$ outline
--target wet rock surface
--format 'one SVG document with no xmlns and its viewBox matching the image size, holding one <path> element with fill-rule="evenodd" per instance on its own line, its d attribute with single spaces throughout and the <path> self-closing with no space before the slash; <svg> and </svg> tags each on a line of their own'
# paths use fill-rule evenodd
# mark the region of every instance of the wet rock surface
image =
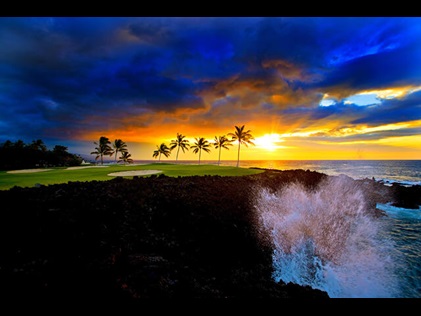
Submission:
<svg viewBox="0 0 421 316">
<path fill-rule="evenodd" d="M 325 292 L 294 284 L 275 283 L 272 278 L 272 249 L 270 244 L 262 242 L 259 237 L 259 227 L 253 205 L 253 193 L 258 186 L 275 189 L 297 180 L 312 190 L 327 175 L 301 170 L 275 171 L 268 170 L 262 174 L 239 177 L 197 176 L 172 178 L 161 175 L 154 175 L 146 178 L 136 177 L 132 180 L 117 178 L 107 181 L 76 182 L 32 188 L 14 188 L 0 192 L 0 196 L 3 206 L 0 215 L 1 256 L 0 261 L 1 291 L 11 297 L 45 299 L 95 300 L 113 302 L 130 302 L 156 298 L 253 298 L 307 298 L 318 299 L 329 298 Z M 361 181 L 358 185 L 370 187 L 373 198 L 390 199 L 396 189 L 380 186 L 373 181 Z"/>
</svg>

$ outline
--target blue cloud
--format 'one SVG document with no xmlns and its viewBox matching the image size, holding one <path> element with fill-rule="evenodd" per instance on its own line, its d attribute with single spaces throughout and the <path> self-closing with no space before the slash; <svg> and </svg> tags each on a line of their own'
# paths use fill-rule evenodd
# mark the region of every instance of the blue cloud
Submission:
<svg viewBox="0 0 421 316">
<path fill-rule="evenodd" d="M 63 135 L 69 135 L 92 115 L 100 116 L 104 123 L 113 126 L 127 113 L 144 111 L 172 113 L 181 109 L 210 109 L 202 118 L 221 119 L 220 107 L 224 105 L 224 116 L 258 117 L 259 113 L 288 116 L 288 120 L 297 120 L 301 116 L 312 122 L 322 119 L 350 118 L 350 124 L 375 124 L 420 119 L 419 94 L 415 93 L 402 100 L 385 100 L 377 107 L 361 107 L 344 103 L 341 99 L 364 90 L 410 85 L 421 85 L 421 18 L 367 18 L 279 17 L 163 18 L 98 17 L 63 18 L 23 17 L 0 19 L 0 111 L 5 114 L 0 118 L 0 140 L 14 136 L 18 138 L 36 138 L 47 135 L 51 129 L 63 128 Z M 324 92 L 338 97 L 338 103 L 328 107 L 318 106 Z M 284 96 L 280 104 L 270 103 L 273 95 Z M 87 130 L 99 128 L 96 122 L 82 127 Z M 233 95 L 229 93 L 239 87 L 245 91 Z M 248 106 L 240 108 L 241 103 Z"/>
<path fill-rule="evenodd" d="M 417 91 L 401 99 L 397 99 L 383 100 L 382 105 L 367 108 L 364 116 L 351 122 L 354 124 L 359 124 L 363 123 L 368 124 L 385 124 L 421 120 L 421 91 Z"/>
</svg>

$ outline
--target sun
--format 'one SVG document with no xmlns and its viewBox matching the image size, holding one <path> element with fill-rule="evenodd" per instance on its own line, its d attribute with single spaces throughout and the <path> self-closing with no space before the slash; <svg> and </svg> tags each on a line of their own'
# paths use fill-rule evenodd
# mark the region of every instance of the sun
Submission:
<svg viewBox="0 0 421 316">
<path fill-rule="evenodd" d="M 283 148 L 284 146 L 279 145 L 279 143 L 284 141 L 285 140 L 281 139 L 279 134 L 273 133 L 271 134 L 265 134 L 264 136 L 258 137 L 255 140 L 255 145 L 259 148 L 261 148 L 270 151 L 274 151 L 279 148 Z"/>
</svg>

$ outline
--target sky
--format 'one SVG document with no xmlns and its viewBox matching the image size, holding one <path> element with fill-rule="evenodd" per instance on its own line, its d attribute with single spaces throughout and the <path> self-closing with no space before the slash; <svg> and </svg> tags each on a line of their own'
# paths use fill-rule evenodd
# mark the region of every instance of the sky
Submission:
<svg viewBox="0 0 421 316">
<path fill-rule="evenodd" d="M 241 160 L 287 159 L 421 159 L 421 17 L 301 17 L 0 17 L 0 144 L 7 140 L 29 142 L 41 138 L 50 150 L 56 145 L 68 146 L 68 151 L 94 160 L 95 143 L 102 136 L 125 141 L 133 158 L 139 160 L 153 160 L 153 152 L 160 143 L 168 144 L 181 132 L 192 145 L 201 136 L 213 143 L 214 138 L 235 131 L 235 126 L 244 126 L 255 138 L 254 145 L 241 147 Z M 237 146 L 235 142 L 231 149 L 222 151 L 221 160 L 237 160 Z M 199 157 L 190 150 L 179 154 L 178 160 L 195 160 Z M 218 150 L 212 149 L 210 153 L 202 153 L 201 160 L 218 160 Z M 169 157 L 160 160 L 175 160 L 176 151 Z"/>
</svg>

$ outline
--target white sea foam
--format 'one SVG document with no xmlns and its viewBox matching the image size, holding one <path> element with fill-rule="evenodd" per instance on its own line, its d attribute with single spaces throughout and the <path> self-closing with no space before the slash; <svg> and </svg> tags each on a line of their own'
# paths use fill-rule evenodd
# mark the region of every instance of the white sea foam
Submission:
<svg viewBox="0 0 421 316">
<path fill-rule="evenodd" d="M 256 197 L 256 207 L 259 217 L 262 237 L 270 241 L 273 246 L 274 279 L 310 286 L 327 292 L 330 297 L 345 298 L 351 297 L 365 298 L 398 297 L 398 279 L 394 271 L 394 262 L 392 256 L 393 244 L 389 239 L 379 238 L 385 222 L 368 213 L 363 193 L 352 180 L 346 177 L 332 177 L 321 183 L 316 190 L 311 191 L 299 184 L 291 184 L 280 189 L 276 192 L 271 192 L 265 188 L 260 188 Z"/>
</svg>

